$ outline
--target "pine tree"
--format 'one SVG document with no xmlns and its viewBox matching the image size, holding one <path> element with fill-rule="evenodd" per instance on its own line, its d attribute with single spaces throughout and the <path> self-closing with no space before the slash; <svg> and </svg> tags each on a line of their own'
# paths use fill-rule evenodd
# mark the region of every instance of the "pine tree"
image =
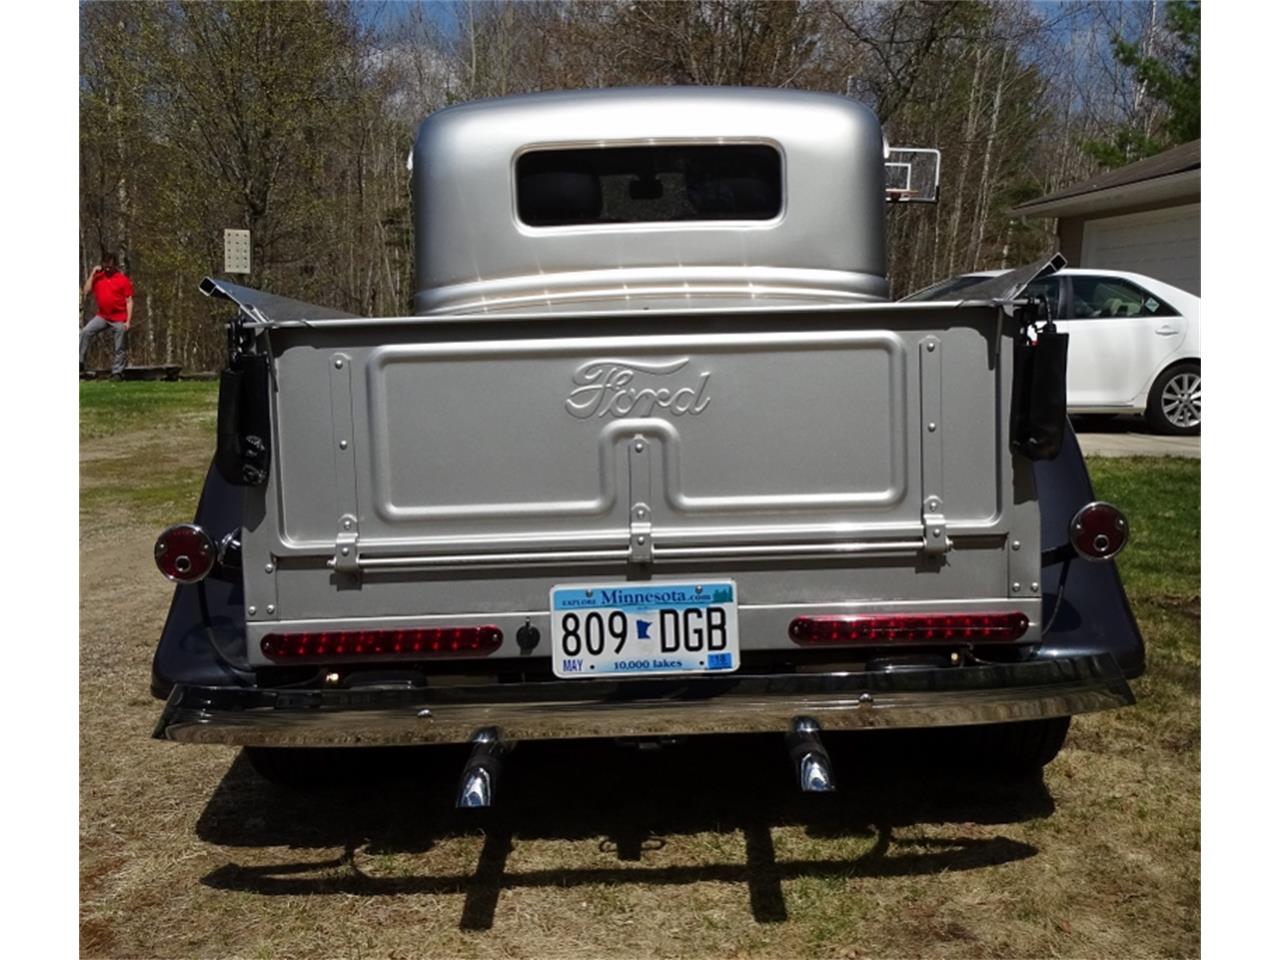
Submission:
<svg viewBox="0 0 1280 960">
<path fill-rule="evenodd" d="M 1113 51 L 1118 62 L 1130 70 L 1146 95 L 1159 105 L 1165 114 L 1154 133 L 1149 135 L 1137 121 L 1123 125 L 1110 139 L 1089 141 L 1086 145 L 1087 153 L 1106 167 L 1116 167 L 1159 153 L 1173 146 L 1200 138 L 1200 4 L 1194 0 L 1170 0 L 1165 9 L 1165 25 L 1169 35 L 1168 49 L 1147 54 L 1140 44 L 1126 41 L 1118 35 L 1113 38 Z"/>
</svg>

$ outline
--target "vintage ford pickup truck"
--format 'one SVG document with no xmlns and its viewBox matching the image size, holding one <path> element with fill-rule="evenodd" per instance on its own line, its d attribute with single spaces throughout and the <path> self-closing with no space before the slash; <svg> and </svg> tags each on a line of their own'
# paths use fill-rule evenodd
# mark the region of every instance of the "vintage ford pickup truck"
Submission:
<svg viewBox="0 0 1280 960">
<path fill-rule="evenodd" d="M 424 121 L 412 157 L 417 284 L 412 316 L 360 318 L 208 278 L 201 289 L 235 305 L 219 402 L 218 445 L 194 522 L 166 529 L 155 545 L 158 567 L 178 585 L 154 661 L 153 692 L 166 701 L 155 735 L 173 742 L 243 744 L 257 769 L 283 778 L 323 747 L 472 743 L 457 792 L 460 806 L 489 805 L 505 748 L 524 738 L 645 738 L 776 730 L 805 791 L 831 790 L 836 779 L 821 732 L 890 727 L 972 727 L 974 751 L 1035 767 L 1055 756 L 1073 714 L 1129 704 L 1145 652 L 1112 561 L 1129 533 L 1119 509 L 1097 501 L 1064 414 L 1065 339 L 1019 291 L 1061 262 L 1034 265 L 968 290 L 962 303 L 888 304 L 884 223 L 892 200 L 927 199 L 936 178 L 912 171 L 913 153 L 891 155 L 874 114 L 843 96 L 770 90 L 671 88 L 544 94 L 459 104 Z"/>
</svg>

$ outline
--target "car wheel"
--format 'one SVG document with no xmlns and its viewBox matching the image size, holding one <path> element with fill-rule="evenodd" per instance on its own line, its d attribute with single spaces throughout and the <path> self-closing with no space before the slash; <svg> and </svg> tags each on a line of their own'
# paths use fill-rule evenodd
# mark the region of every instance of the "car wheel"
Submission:
<svg viewBox="0 0 1280 960">
<path fill-rule="evenodd" d="M 1168 369 L 1157 378 L 1149 395 L 1146 416 L 1148 424 L 1154 432 L 1173 435 L 1199 435 L 1201 428 L 1201 371 L 1198 364 L 1179 364 Z"/>
</svg>

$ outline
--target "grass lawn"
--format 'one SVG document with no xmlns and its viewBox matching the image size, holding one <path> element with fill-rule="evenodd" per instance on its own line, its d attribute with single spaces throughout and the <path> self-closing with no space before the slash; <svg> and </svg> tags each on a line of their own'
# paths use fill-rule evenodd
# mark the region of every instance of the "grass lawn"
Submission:
<svg viewBox="0 0 1280 960">
<path fill-rule="evenodd" d="M 1200 632 L 1200 460 L 1178 458 L 1094 459 L 1088 462 L 1097 495 L 1120 506 L 1131 519 L 1132 541 L 1117 560 L 1127 593 L 1147 645 L 1149 671 L 1134 688 L 1153 710 L 1129 711 L 1135 720 L 1146 720 L 1145 733 L 1185 745 L 1198 768 L 1199 756 Z M 1194 701 L 1195 711 L 1186 708 Z"/>
<path fill-rule="evenodd" d="M 143 429 L 162 431 L 167 427 L 195 421 L 211 428 L 216 410 L 218 384 L 214 381 L 142 382 L 82 381 L 80 385 L 80 442 Z"/>
<path fill-rule="evenodd" d="M 1130 515 L 1133 530 L 1131 542 L 1117 562 L 1132 597 L 1192 600 L 1198 604 L 1200 575 L 1200 460 L 1185 458 L 1147 458 L 1096 458 L 1089 461 L 1089 471 L 1099 498 L 1114 502 Z"/>
<path fill-rule="evenodd" d="M 1061 756 L 1035 782 L 1006 784 L 923 772 L 911 757 L 882 769 L 862 733 L 831 740 L 842 791 L 822 798 L 797 794 L 778 737 L 696 738 L 676 749 L 641 753 L 587 741 L 521 744 L 504 776 L 499 807 L 487 821 L 452 810 L 459 751 L 430 751 L 403 775 L 307 799 L 266 785 L 231 748 L 161 744 L 147 739 L 160 706 L 146 694 L 150 659 L 171 592 L 153 568 L 151 545 L 159 526 L 192 516 L 213 447 L 214 383 L 84 383 L 81 388 L 81 953 L 92 957 L 617 957 L 1127 957 L 1199 954 L 1199 461 L 1172 459 L 1091 460 L 1097 496 L 1115 501 L 1129 514 L 1134 535 L 1118 564 L 1148 647 L 1148 673 L 1134 683 L 1137 707 L 1076 718 Z"/>
<path fill-rule="evenodd" d="M 145 523 L 156 529 L 192 518 L 213 451 L 217 396 L 217 382 L 199 381 L 159 382 L 86 381 L 80 384 L 80 435 L 81 451 L 80 520 L 83 531 L 128 522 Z"/>
</svg>

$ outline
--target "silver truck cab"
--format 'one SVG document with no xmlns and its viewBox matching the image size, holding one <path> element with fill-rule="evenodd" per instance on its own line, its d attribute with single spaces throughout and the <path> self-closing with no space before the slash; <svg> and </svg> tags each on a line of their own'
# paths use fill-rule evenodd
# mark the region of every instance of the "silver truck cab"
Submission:
<svg viewBox="0 0 1280 960">
<path fill-rule="evenodd" d="M 412 157 L 418 283 L 413 316 L 360 318 L 209 279 L 201 289 L 237 305 L 220 399 L 219 447 L 196 522 L 172 528 L 157 541 L 157 563 L 180 586 L 157 654 L 153 690 L 168 699 L 156 735 L 169 740 L 244 744 L 261 770 L 278 773 L 290 747 L 474 743 L 458 802 L 487 805 L 502 750 L 514 740 L 555 737 L 656 737 L 775 730 L 790 744 L 804 790 L 833 786 L 819 732 L 860 728 L 983 725 L 1024 762 L 1045 763 L 1061 745 L 1069 715 L 1132 702 L 1125 678 L 1142 671 L 1142 646 L 1110 559 L 1128 536 L 1123 515 L 1094 499 L 1059 402 L 1052 357 L 1066 345 L 1017 293 L 1052 265 L 1033 265 L 951 304 L 887 304 L 884 231 L 888 201 L 927 196 L 937 177 L 892 157 L 874 115 L 844 96 L 771 90 L 667 88 L 541 94 L 451 106 L 423 122 Z"/>
<path fill-rule="evenodd" d="M 655 308 L 860 303 L 885 300 L 884 182 L 885 142 L 873 113 L 846 97 L 788 91 L 674 87 L 552 93 L 464 104 L 436 112 L 421 125 L 412 160 L 418 285 L 414 312 L 431 315 L 518 310 L 622 309 L 638 301 Z"/>
</svg>

